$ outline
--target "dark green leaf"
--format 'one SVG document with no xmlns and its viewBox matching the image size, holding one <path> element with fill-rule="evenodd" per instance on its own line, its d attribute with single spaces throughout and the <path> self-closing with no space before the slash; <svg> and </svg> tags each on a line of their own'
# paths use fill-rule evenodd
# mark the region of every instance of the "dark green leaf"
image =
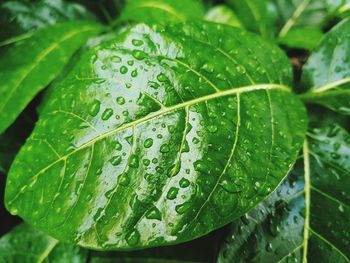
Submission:
<svg viewBox="0 0 350 263">
<path fill-rule="evenodd" d="M 203 8 L 198 0 L 133 0 L 127 2 L 123 10 L 122 10 L 120 18 L 118 18 L 118 21 L 131 21 L 135 22 L 158 23 L 164 24 L 171 23 L 180 22 L 191 19 L 199 19 L 203 18 Z"/>
<path fill-rule="evenodd" d="M 219 5 L 212 8 L 207 12 L 205 16 L 205 20 L 214 22 L 219 23 L 226 24 L 237 27 L 242 27 L 242 26 L 235 13 L 228 7 L 224 5 Z"/>
<path fill-rule="evenodd" d="M 304 167 L 298 166 L 269 198 L 255 209 L 240 219 L 232 223 L 230 232 L 221 248 L 218 258 L 218 263 L 233 262 L 266 262 L 270 263 L 279 262 L 304 262 L 335 263 L 350 262 L 349 240 L 350 216 L 350 134 L 339 126 L 335 125 L 312 130 L 304 147 Z"/>
<path fill-rule="evenodd" d="M 320 104 L 340 113 L 348 115 L 350 114 L 350 19 L 342 21 L 329 32 L 326 35 L 316 50 L 311 55 L 303 69 L 303 75 L 302 77 L 303 85 L 309 89 L 307 93 L 302 95 L 302 97 L 305 101 Z"/>
<path fill-rule="evenodd" d="M 291 84 L 292 76 L 289 60 L 280 49 L 254 35 L 230 26 L 202 22 L 198 25 L 192 23 L 169 27 L 138 25 L 130 28 L 116 38 L 95 47 L 85 54 L 63 82 L 52 92 L 33 133 L 18 155 L 9 173 L 6 192 L 7 207 L 12 214 L 17 214 L 62 241 L 75 242 L 83 246 L 101 249 L 133 249 L 179 243 L 196 238 L 224 225 L 248 211 L 268 195 L 284 177 L 294 162 L 304 137 L 306 123 L 304 107 L 284 84 Z"/>
<path fill-rule="evenodd" d="M 292 29 L 283 37 L 279 38 L 279 43 L 288 47 L 293 48 L 307 49 L 311 50 L 315 48 L 320 42 L 323 37 L 323 33 L 322 32 L 319 28 L 305 27 L 297 27 L 299 28 Z"/>
<path fill-rule="evenodd" d="M 101 26 L 95 23 L 70 21 L 37 31 L 32 37 L 17 43 L 6 51 L 1 57 L 0 64 L 0 77 L 1 81 L 0 92 L 0 96 L 2 99 L 0 106 L 0 113 L 1 117 L 0 128 L 0 134 L 11 124 L 25 107 L 33 98 L 36 94 L 51 82 L 60 72 L 68 62 L 71 56 L 85 43 L 88 38 L 97 34 L 102 30 Z"/>
<path fill-rule="evenodd" d="M 0 262 L 13 263 L 31 263 L 35 262 L 58 263 L 63 263 L 70 262 L 81 263 L 86 262 L 87 253 L 79 248 L 63 244 L 43 233 L 24 223 L 22 223 L 5 235 L 0 238 Z"/>
<path fill-rule="evenodd" d="M 33 2 L 17 1 L 9 1 L 5 2 L 0 5 L 0 41 L 9 41 L 9 39 L 19 35 L 56 24 L 56 23 L 76 19 L 82 20 L 83 19 L 95 20 L 95 17 L 82 6 L 74 3 L 67 3 L 61 0 L 41 0 Z M 20 37 L 26 36 L 24 35 Z"/>
<path fill-rule="evenodd" d="M 308 40 L 305 46 L 305 39 L 301 44 L 300 40 L 296 40 L 297 44 L 292 39 L 295 34 L 301 30 L 310 30 L 304 28 L 314 28 L 321 32 L 323 26 L 331 19 L 339 15 L 340 10 L 346 9 L 346 0 L 335 1 L 321 0 L 261 0 L 257 1 L 251 0 L 227 0 L 233 7 L 244 26 L 249 30 L 258 33 L 267 38 L 279 38 L 286 45 L 293 48 L 310 48 L 310 41 L 311 37 L 307 35 L 303 36 Z M 311 43 L 314 45 L 318 38 Z M 315 36 L 319 37 L 319 33 Z"/>
</svg>

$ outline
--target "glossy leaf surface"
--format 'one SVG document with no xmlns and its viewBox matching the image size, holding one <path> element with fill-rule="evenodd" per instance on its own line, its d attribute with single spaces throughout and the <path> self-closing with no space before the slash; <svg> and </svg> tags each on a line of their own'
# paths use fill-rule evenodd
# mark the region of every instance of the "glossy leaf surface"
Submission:
<svg viewBox="0 0 350 263">
<path fill-rule="evenodd" d="M 237 27 L 243 27 L 240 22 L 235 13 L 228 7 L 224 5 L 218 5 L 208 10 L 208 11 L 205 16 L 205 20 L 229 25 Z"/>
<path fill-rule="evenodd" d="M 190 23 L 171 27 L 137 25 L 124 32 L 117 38 L 103 43 L 86 52 L 66 79 L 52 92 L 33 133 L 15 160 L 8 177 L 5 201 L 9 210 L 61 240 L 99 249 L 132 249 L 184 242 L 203 235 L 230 222 L 253 207 L 263 199 L 279 184 L 293 164 L 304 137 L 306 123 L 304 107 L 284 84 L 289 84 L 292 78 L 290 63 L 280 49 L 256 36 L 230 26 L 202 22 L 198 25 Z"/>
<path fill-rule="evenodd" d="M 35 30 L 53 25 L 57 23 L 69 20 L 95 20 L 95 17 L 81 5 L 74 3 L 68 3 L 61 0 L 42 0 L 33 2 L 23 1 L 6 1 L 0 5 L 0 41 L 8 40 L 10 38 Z"/>
<path fill-rule="evenodd" d="M 17 262 L 26 263 L 40 262 L 49 263 L 62 263 L 69 262 L 82 263 L 86 262 L 87 253 L 81 249 L 69 245 L 61 244 L 56 240 L 26 224 L 22 223 L 0 238 L 0 261 L 8 263 L 19 263 Z"/>
<path fill-rule="evenodd" d="M 276 34 L 275 22 L 277 18 L 277 11 L 274 7 L 270 0 L 258 0 L 260 1 L 252 0 L 227 0 L 226 2 L 232 6 L 241 22 L 244 26 L 248 30 L 259 34 L 266 38 L 272 39 Z"/>
<path fill-rule="evenodd" d="M 271 197 L 240 219 L 232 223 L 230 232 L 221 248 L 218 258 L 218 262 L 266 262 L 270 263 L 279 262 L 308 262 L 335 263 L 350 262 L 349 238 L 350 220 L 350 179 L 349 175 L 350 169 L 350 134 L 338 126 L 333 125 L 312 131 L 308 137 L 308 142 L 304 146 L 304 166 L 300 163 Z"/>
<path fill-rule="evenodd" d="M 298 28 L 292 29 L 284 36 L 279 39 L 279 44 L 285 45 L 286 46 L 290 48 L 294 48 L 307 49 L 311 50 L 317 47 L 319 44 L 324 35 L 320 29 L 319 28 L 307 27 L 300 27 L 302 28 Z"/>
<path fill-rule="evenodd" d="M 186 20 L 195 19 L 201 19 L 203 16 L 203 8 L 198 0 L 175 0 L 177 1 L 169 0 L 134 0 L 130 1 L 127 1 L 124 8 L 121 13 L 120 17 L 117 19 L 120 21 L 131 21 L 135 22 L 156 23 L 164 24 L 171 23 L 181 22 Z"/>
<path fill-rule="evenodd" d="M 348 115 L 350 114 L 350 19 L 347 19 L 338 24 L 329 32 L 326 35 L 316 50 L 312 53 L 303 69 L 303 85 L 310 90 L 302 96 L 307 102 L 318 103 L 327 107 L 337 112 Z"/>
<path fill-rule="evenodd" d="M 73 21 L 60 24 L 38 31 L 30 38 L 17 43 L 6 51 L 1 57 L 0 64 L 0 77 L 1 81 L 0 90 L 0 97 L 2 98 L 0 106 L 0 113 L 1 117 L 0 128 L 0 134 L 11 124 L 25 107 L 39 91 L 46 87 L 61 71 L 68 62 L 71 56 L 85 43 L 88 38 L 97 34 L 102 30 L 101 26 L 97 24 L 89 22 L 78 22 Z"/>
</svg>

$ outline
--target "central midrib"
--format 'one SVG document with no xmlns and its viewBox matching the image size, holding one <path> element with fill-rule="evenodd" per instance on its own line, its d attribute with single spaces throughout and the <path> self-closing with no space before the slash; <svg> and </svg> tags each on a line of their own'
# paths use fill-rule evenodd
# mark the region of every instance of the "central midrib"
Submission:
<svg viewBox="0 0 350 263">
<path fill-rule="evenodd" d="M 210 100 L 236 94 L 244 93 L 253 91 L 264 90 L 279 90 L 287 92 L 291 92 L 290 88 L 286 86 L 279 84 L 261 84 L 259 85 L 253 85 L 237 88 L 222 91 L 211 94 L 182 103 L 169 107 L 164 108 L 158 111 L 148 115 L 144 117 L 121 126 L 99 135 L 87 142 L 79 146 L 75 149 L 67 154 L 62 156 L 47 166 L 31 177 L 30 182 L 34 181 L 39 175 L 46 171 L 54 165 L 61 161 L 67 159 L 71 155 L 87 147 L 96 142 L 116 133 L 134 126 L 147 121 L 177 110 Z M 26 188 L 22 188 L 23 191 L 19 191 L 13 199 L 9 201 L 10 205 Z"/>
</svg>

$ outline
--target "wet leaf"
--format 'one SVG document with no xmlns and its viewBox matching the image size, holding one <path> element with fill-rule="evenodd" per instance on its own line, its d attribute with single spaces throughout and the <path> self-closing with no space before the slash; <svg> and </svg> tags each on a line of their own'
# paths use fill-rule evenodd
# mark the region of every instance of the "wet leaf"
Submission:
<svg viewBox="0 0 350 263">
<path fill-rule="evenodd" d="M 350 20 L 348 19 L 338 24 L 329 32 L 326 35 L 316 50 L 312 53 L 303 69 L 303 75 L 302 77 L 303 85 L 309 89 L 309 91 L 301 96 L 306 102 L 316 103 L 327 107 L 335 111 L 346 115 L 350 115 Z"/>
<path fill-rule="evenodd" d="M 58 23 L 70 20 L 96 20 L 95 16 L 88 11 L 81 5 L 74 3 L 68 3 L 61 0 L 42 0 L 38 1 L 34 1 L 30 2 L 26 1 L 9 1 L 3 2 L 0 6 L 0 41 L 12 42 L 29 36 L 28 33 L 38 29 L 48 27 Z"/>
<path fill-rule="evenodd" d="M 293 164 L 303 140 L 306 127 L 305 108 L 286 86 L 293 80 L 289 60 L 280 49 L 256 36 L 230 26 L 200 22 L 167 27 L 139 25 L 131 27 L 116 38 L 96 46 L 84 54 L 71 72 L 51 93 L 33 133 L 22 148 L 9 172 L 6 191 L 6 204 L 10 212 L 18 215 L 60 240 L 98 249 L 115 249 L 124 250 L 180 243 L 203 235 L 228 223 L 245 213 L 266 197 L 279 184 Z"/>
<path fill-rule="evenodd" d="M 2 99 L 0 107 L 0 114 L 2 117 L 0 124 L 0 134 L 17 119 L 16 118 L 37 93 L 48 85 L 61 71 L 68 62 L 71 56 L 85 43 L 88 38 L 97 34 L 101 31 L 102 27 L 96 23 L 69 21 L 47 28 L 38 31 L 29 38 L 17 43 L 6 51 L 1 57 L 0 64 L 0 78 L 2 82 L 0 88 L 0 95 Z"/>
<path fill-rule="evenodd" d="M 218 258 L 219 263 L 232 262 L 313 262 L 328 263 L 349 262 L 350 256 L 349 246 L 350 210 L 350 179 L 349 175 L 350 169 L 350 134 L 339 126 L 333 125 L 312 130 L 309 134 L 303 150 L 304 157 L 285 180 L 269 198 L 243 217 L 231 224 L 230 232 L 222 246 Z"/>
<path fill-rule="evenodd" d="M 15 263 L 19 262 L 24 263 L 40 262 L 47 263 L 57 263 L 72 262 L 81 263 L 86 262 L 87 252 L 77 247 L 73 247 L 69 245 L 63 244 L 43 233 L 24 223 L 22 223 L 0 238 L 0 262 Z"/>
</svg>

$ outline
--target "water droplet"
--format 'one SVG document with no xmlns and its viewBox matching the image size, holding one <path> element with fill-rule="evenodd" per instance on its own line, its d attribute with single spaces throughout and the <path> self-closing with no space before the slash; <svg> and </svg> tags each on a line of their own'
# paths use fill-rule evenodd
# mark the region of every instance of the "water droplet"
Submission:
<svg viewBox="0 0 350 263">
<path fill-rule="evenodd" d="M 339 205 L 338 209 L 342 214 L 344 212 L 344 208 L 343 205 Z"/>
<path fill-rule="evenodd" d="M 114 62 L 118 63 L 122 61 L 122 59 L 118 56 L 113 56 L 109 59 L 113 62 Z"/>
<path fill-rule="evenodd" d="M 107 108 L 103 113 L 101 118 L 103 119 L 101 120 L 108 120 L 113 114 L 113 109 L 109 108 Z"/>
<path fill-rule="evenodd" d="M 157 80 L 161 82 L 167 82 L 168 80 L 167 76 L 162 73 L 161 73 L 157 76 Z"/>
<path fill-rule="evenodd" d="M 195 171 L 202 172 L 207 172 L 208 168 L 204 162 L 200 160 L 196 161 L 195 161 L 193 165 L 195 170 Z"/>
<path fill-rule="evenodd" d="M 166 153 L 170 151 L 170 149 L 168 145 L 169 144 L 163 144 L 160 148 L 160 152 L 162 153 Z"/>
<path fill-rule="evenodd" d="M 340 157 L 340 154 L 333 152 L 332 151 L 331 156 L 333 159 L 340 159 L 341 155 Z"/>
<path fill-rule="evenodd" d="M 137 155 L 133 154 L 132 155 L 130 158 L 129 166 L 133 168 L 138 168 L 139 166 L 139 157 Z"/>
<path fill-rule="evenodd" d="M 179 189 L 174 187 L 171 187 L 168 192 L 167 194 L 167 198 L 170 200 L 172 200 L 176 198 L 178 193 Z"/>
<path fill-rule="evenodd" d="M 149 166 L 151 161 L 148 159 L 143 159 L 143 163 L 145 166 Z"/>
<path fill-rule="evenodd" d="M 144 145 L 145 148 L 150 148 L 153 144 L 153 139 L 151 138 L 149 138 L 145 140 Z"/>
<path fill-rule="evenodd" d="M 207 128 L 210 133 L 215 133 L 218 129 L 219 128 L 215 125 L 209 125 L 208 128 Z"/>
<path fill-rule="evenodd" d="M 222 181 L 220 185 L 221 185 L 224 190 L 230 193 L 237 193 L 238 191 L 237 186 L 233 183 L 226 180 L 225 180 L 223 181 Z"/>
<path fill-rule="evenodd" d="M 101 102 L 100 101 L 95 99 L 89 110 L 89 114 L 94 117 L 95 116 L 97 115 L 100 110 L 100 109 Z"/>
<path fill-rule="evenodd" d="M 141 40 L 137 39 L 132 39 L 132 43 L 133 45 L 139 47 L 137 46 L 141 46 L 145 43 Z"/>
<path fill-rule="evenodd" d="M 118 183 L 122 185 L 123 186 L 128 186 L 130 182 L 130 179 L 128 174 L 127 173 L 123 173 L 125 174 L 120 175 L 118 179 Z"/>
<path fill-rule="evenodd" d="M 135 71 L 134 69 L 131 73 L 131 76 L 135 78 L 136 76 L 137 78 L 138 72 L 136 68 Z"/>
<path fill-rule="evenodd" d="M 201 141 L 196 137 L 194 137 L 192 140 L 193 144 L 197 144 Z"/>
<path fill-rule="evenodd" d="M 132 53 L 133 57 L 137 59 L 138 60 L 142 60 L 147 57 L 147 54 L 144 52 L 140 50 L 134 50 Z"/>
<path fill-rule="evenodd" d="M 180 205 L 178 205 L 175 207 L 175 211 L 180 214 L 184 214 L 191 206 L 192 204 L 190 202 L 186 202 Z"/>
<path fill-rule="evenodd" d="M 112 165 L 116 166 L 120 164 L 122 160 L 122 157 L 120 156 L 115 156 L 113 157 L 112 157 L 110 161 Z"/>
<path fill-rule="evenodd" d="M 189 186 L 190 185 L 190 181 L 188 179 L 184 178 L 182 178 L 179 182 L 179 184 L 181 188 L 185 188 Z"/>
<path fill-rule="evenodd" d="M 118 96 L 116 100 L 117 104 L 121 105 L 125 104 L 125 98 L 120 96 L 119 97 Z"/>
<path fill-rule="evenodd" d="M 341 146 L 341 144 L 339 143 L 334 143 L 333 148 L 335 151 L 339 150 Z"/>
<path fill-rule="evenodd" d="M 122 149 L 122 145 L 118 142 L 115 142 L 115 144 L 114 148 L 118 151 L 120 151 Z"/>
<path fill-rule="evenodd" d="M 146 218 L 148 219 L 152 219 L 161 220 L 161 214 L 159 210 L 160 209 L 158 209 L 155 207 L 154 207 L 146 213 Z"/>
<path fill-rule="evenodd" d="M 203 65 L 202 69 L 207 72 L 210 73 L 212 73 L 214 70 L 214 66 L 211 64 L 207 63 Z"/>
<path fill-rule="evenodd" d="M 137 245 L 139 241 L 140 237 L 140 232 L 139 234 L 138 230 L 135 229 L 127 235 L 126 236 L 126 243 L 127 241 L 128 245 L 133 246 Z"/>
<path fill-rule="evenodd" d="M 128 72 L 128 68 L 126 66 L 122 66 L 120 69 L 120 73 L 122 74 L 126 74 Z"/>
</svg>

